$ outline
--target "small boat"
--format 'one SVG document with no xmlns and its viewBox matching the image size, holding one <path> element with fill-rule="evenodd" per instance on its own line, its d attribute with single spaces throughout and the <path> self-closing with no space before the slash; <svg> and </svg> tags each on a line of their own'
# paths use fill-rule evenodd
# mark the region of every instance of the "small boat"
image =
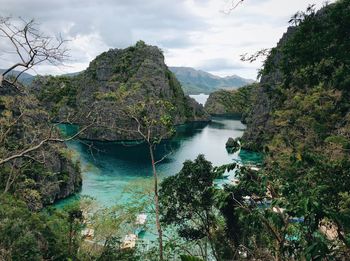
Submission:
<svg viewBox="0 0 350 261">
<path fill-rule="evenodd" d="M 135 224 L 138 225 L 144 225 L 146 223 L 147 219 L 147 214 L 142 213 L 144 214 L 140 214 L 136 217 L 136 221 Z"/>
<path fill-rule="evenodd" d="M 83 229 L 81 233 L 84 238 L 88 240 L 93 240 L 94 236 L 94 229 L 90 228 L 86 228 L 84 229 Z"/>
<path fill-rule="evenodd" d="M 300 223 L 304 222 L 304 217 L 292 217 L 287 220 L 291 223 Z"/>
<path fill-rule="evenodd" d="M 130 249 L 135 248 L 137 239 L 137 235 L 133 234 L 129 234 L 127 235 L 126 235 L 121 246 L 122 249 Z"/>
<path fill-rule="evenodd" d="M 139 236 L 141 234 L 145 232 L 145 225 L 147 221 L 147 214 L 141 213 L 143 214 L 139 214 L 136 218 L 135 225 L 137 226 L 135 230 L 134 231 L 135 234 Z"/>
<path fill-rule="evenodd" d="M 238 185 L 240 181 L 238 180 L 240 179 L 234 178 L 233 178 L 229 180 L 232 185 Z"/>
<path fill-rule="evenodd" d="M 283 208 L 277 207 L 273 207 L 272 210 L 273 212 L 281 214 L 282 213 L 284 213 L 285 209 Z"/>
</svg>

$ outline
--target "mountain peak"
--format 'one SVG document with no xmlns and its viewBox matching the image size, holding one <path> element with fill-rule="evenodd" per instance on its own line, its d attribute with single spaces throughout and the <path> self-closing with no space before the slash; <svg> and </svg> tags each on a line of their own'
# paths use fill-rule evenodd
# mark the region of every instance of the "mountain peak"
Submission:
<svg viewBox="0 0 350 261">
<path fill-rule="evenodd" d="M 203 93 L 208 94 L 220 89 L 236 89 L 243 86 L 254 82 L 254 80 L 246 79 L 236 75 L 234 75 L 223 77 L 218 76 L 202 70 L 198 70 L 194 68 L 190 67 L 168 67 L 176 76 L 182 85 L 184 92 L 188 94 L 196 94 Z"/>
</svg>

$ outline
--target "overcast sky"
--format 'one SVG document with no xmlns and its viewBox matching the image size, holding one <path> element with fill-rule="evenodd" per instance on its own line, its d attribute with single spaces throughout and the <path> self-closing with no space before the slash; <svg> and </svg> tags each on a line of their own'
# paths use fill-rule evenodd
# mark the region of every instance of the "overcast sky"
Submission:
<svg viewBox="0 0 350 261">
<path fill-rule="evenodd" d="M 168 66 L 188 66 L 207 71 L 222 76 L 234 74 L 249 78 L 256 78 L 257 70 L 261 65 L 261 61 L 251 64 L 240 61 L 240 54 L 247 53 L 253 53 L 259 49 L 274 47 L 287 28 L 289 18 L 299 10 L 305 10 L 309 4 L 315 4 L 320 8 L 325 0 L 246 0 L 229 14 L 225 14 L 231 5 L 231 0 L 98 0 L 0 0 L 0 16 L 6 16 L 21 17 L 27 19 L 35 18 L 40 24 L 40 29 L 51 35 L 57 35 L 61 33 L 64 38 L 70 40 L 69 45 L 71 59 L 65 67 L 40 66 L 36 71 L 43 74 L 59 74 L 84 70 L 95 56 L 111 48 L 123 48 L 133 44 L 140 39 L 144 40 L 147 44 L 157 45 L 164 51 L 165 59 Z M 5 68 L 16 61 L 12 58 L 0 53 L 0 67 Z M 0 41 L 0 52 L 4 44 Z"/>
</svg>

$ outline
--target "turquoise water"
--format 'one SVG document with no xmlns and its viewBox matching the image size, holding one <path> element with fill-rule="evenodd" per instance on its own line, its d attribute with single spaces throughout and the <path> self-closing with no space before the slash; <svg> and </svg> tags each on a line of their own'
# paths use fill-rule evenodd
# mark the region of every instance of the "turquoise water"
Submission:
<svg viewBox="0 0 350 261">
<path fill-rule="evenodd" d="M 142 186 L 147 180 L 151 180 L 152 174 L 149 155 L 148 148 L 145 144 L 132 145 L 113 142 L 87 142 L 74 140 L 67 143 L 68 147 L 76 152 L 76 157 L 80 160 L 83 171 L 83 183 L 80 195 L 86 195 L 95 198 L 101 205 L 110 206 L 121 201 L 127 201 L 130 195 L 125 195 L 124 190 L 131 186 Z M 261 160 L 261 156 L 253 152 L 241 151 L 230 155 L 225 148 L 225 143 L 229 137 L 238 137 L 242 136 L 245 127 L 237 118 L 214 118 L 212 122 L 208 123 L 196 123 L 186 124 L 178 127 L 176 135 L 170 140 L 162 142 L 156 149 L 156 158 L 161 159 L 164 155 L 168 155 L 164 160 L 157 165 L 157 168 L 160 178 L 176 174 L 182 167 L 184 160 L 193 160 L 200 154 L 204 154 L 207 160 L 211 161 L 215 167 L 216 166 L 233 162 L 238 161 L 245 163 L 250 162 L 255 162 Z M 59 202 L 58 205 L 65 204 L 75 197 Z"/>
</svg>

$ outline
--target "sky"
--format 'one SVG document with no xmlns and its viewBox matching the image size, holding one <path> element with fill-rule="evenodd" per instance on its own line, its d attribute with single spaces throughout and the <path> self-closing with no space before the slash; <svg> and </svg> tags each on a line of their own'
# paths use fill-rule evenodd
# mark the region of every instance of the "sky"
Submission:
<svg viewBox="0 0 350 261">
<path fill-rule="evenodd" d="M 135 44 L 138 40 L 142 40 L 149 44 L 158 46 L 163 50 L 166 64 L 170 66 L 186 66 L 207 71 L 220 76 L 237 75 L 247 78 L 256 79 L 257 73 L 262 64 L 262 60 L 252 63 L 240 61 L 240 55 L 246 53 L 251 54 L 261 49 L 274 47 L 288 27 L 288 21 L 292 15 L 298 11 L 306 9 L 309 4 L 315 4 L 318 9 L 324 4 L 324 0 L 245 0 L 229 13 L 231 6 L 236 4 L 238 0 L 100 0 L 0 0 L 0 16 L 16 18 L 20 17 L 27 20 L 34 18 L 40 30 L 51 37 L 60 35 L 68 40 L 67 47 L 70 51 L 70 57 L 64 66 L 57 67 L 44 64 L 37 67 L 35 71 L 29 73 L 51 74 L 56 75 L 84 70 L 97 55 L 111 48 L 123 48 Z M 10 44 L 0 40 L 0 68 L 6 68 L 17 62 L 17 58 L 9 53 Z"/>
</svg>

